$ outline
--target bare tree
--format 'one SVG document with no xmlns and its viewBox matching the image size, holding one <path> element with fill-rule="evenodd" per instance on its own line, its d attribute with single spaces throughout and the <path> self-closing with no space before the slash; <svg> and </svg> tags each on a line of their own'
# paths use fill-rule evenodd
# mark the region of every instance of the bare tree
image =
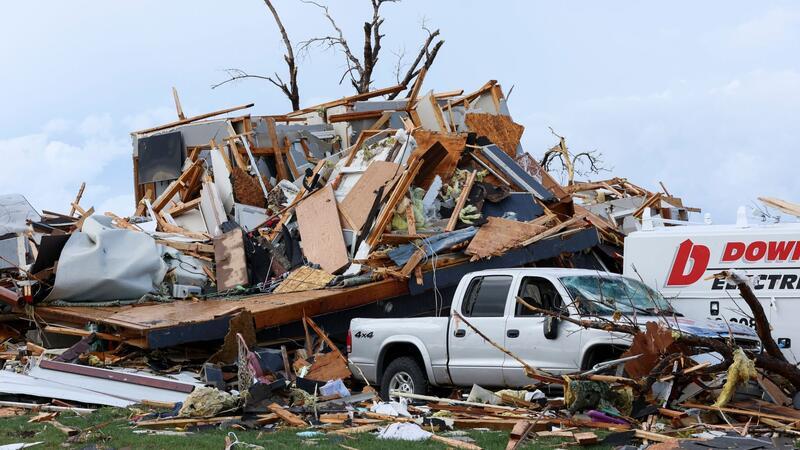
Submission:
<svg viewBox="0 0 800 450">
<path fill-rule="evenodd" d="M 358 93 L 365 93 L 370 91 L 374 71 L 379 59 L 382 46 L 382 40 L 385 35 L 381 33 L 380 29 L 384 21 L 380 9 L 383 4 L 389 2 L 396 2 L 400 0 L 371 0 L 372 8 L 372 17 L 369 22 L 365 22 L 363 27 L 364 39 L 362 54 L 360 58 L 356 56 L 340 28 L 331 14 L 327 6 L 312 0 L 302 0 L 303 2 L 320 8 L 334 31 L 331 35 L 312 38 L 302 42 L 300 48 L 307 51 L 311 46 L 319 45 L 340 50 L 345 56 L 346 68 L 339 81 L 341 84 L 347 77 Z M 430 67 L 444 42 L 439 38 L 440 30 L 430 31 L 423 23 L 423 28 L 428 34 L 416 57 L 399 84 L 407 87 L 411 80 L 418 75 L 421 69 Z M 399 80 L 400 68 L 399 64 L 396 72 Z M 395 94 L 389 98 L 394 98 Z"/>
<path fill-rule="evenodd" d="M 558 143 L 545 152 L 540 164 L 546 171 L 551 171 L 553 165 L 557 160 L 560 164 L 560 171 L 567 176 L 567 185 L 572 185 L 576 174 L 583 177 L 592 174 L 597 174 L 608 169 L 603 166 L 602 153 L 595 150 L 571 154 L 566 143 L 565 137 L 559 135 L 549 126 L 551 133 L 559 139 Z M 588 165 L 588 168 L 583 168 L 584 165 Z"/>
<path fill-rule="evenodd" d="M 240 69 L 227 69 L 228 79 L 214 85 L 212 85 L 212 89 L 233 81 L 249 78 L 253 78 L 266 80 L 270 82 L 281 90 L 291 103 L 292 107 L 295 111 L 300 109 L 300 98 L 297 80 L 297 66 L 295 61 L 294 50 L 293 46 L 278 14 L 271 1 L 272 0 L 264 0 L 264 2 L 271 12 L 281 34 L 286 50 L 284 58 L 288 68 L 289 78 L 288 85 L 276 71 L 273 76 L 269 76 L 250 74 Z"/>
</svg>

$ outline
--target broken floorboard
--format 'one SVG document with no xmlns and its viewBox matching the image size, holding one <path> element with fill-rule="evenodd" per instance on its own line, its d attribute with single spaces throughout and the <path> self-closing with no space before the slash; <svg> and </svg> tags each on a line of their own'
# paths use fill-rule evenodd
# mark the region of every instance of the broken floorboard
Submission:
<svg viewBox="0 0 800 450">
<path fill-rule="evenodd" d="M 170 303 L 155 303 L 131 306 L 109 307 L 36 307 L 37 315 L 50 322 L 58 322 L 83 326 L 91 322 L 114 328 L 124 339 L 126 343 L 143 348 L 161 348 L 191 342 L 223 339 L 228 330 L 228 323 L 233 315 L 244 309 L 252 313 L 257 330 L 294 322 L 304 315 L 313 316 L 352 308 L 383 299 L 401 296 L 407 294 L 407 284 L 403 281 L 390 279 L 349 288 L 316 290 L 281 294 L 267 294 L 233 299 L 197 301 L 177 301 Z"/>
</svg>

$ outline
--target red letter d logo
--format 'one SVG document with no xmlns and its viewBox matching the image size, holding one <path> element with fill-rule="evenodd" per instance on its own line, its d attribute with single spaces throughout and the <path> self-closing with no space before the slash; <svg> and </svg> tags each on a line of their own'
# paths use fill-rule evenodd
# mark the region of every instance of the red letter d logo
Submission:
<svg viewBox="0 0 800 450">
<path fill-rule="evenodd" d="M 687 286 L 699 280 L 705 272 L 710 258 L 710 252 L 709 248 L 703 245 L 695 245 L 689 238 L 680 244 L 667 281 L 667 286 Z M 689 264 L 691 259 L 691 269 Z M 689 270 L 687 274 L 687 267 Z"/>
</svg>

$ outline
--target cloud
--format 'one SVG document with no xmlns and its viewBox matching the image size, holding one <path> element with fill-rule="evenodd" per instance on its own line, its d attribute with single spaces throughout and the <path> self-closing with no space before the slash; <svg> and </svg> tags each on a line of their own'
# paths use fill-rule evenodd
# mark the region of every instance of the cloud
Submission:
<svg viewBox="0 0 800 450">
<path fill-rule="evenodd" d="M 738 25 L 729 32 L 729 39 L 735 46 L 745 48 L 755 48 L 771 46 L 782 43 L 797 37 L 797 27 L 800 23 L 800 9 L 776 8 L 767 11 L 763 14 Z"/>
<path fill-rule="evenodd" d="M 81 182 L 87 182 L 87 190 L 92 193 L 88 198 L 94 201 L 99 193 L 113 193 L 115 189 L 126 188 L 130 186 L 108 186 L 102 181 L 114 166 L 125 167 L 124 161 L 130 158 L 130 140 L 114 133 L 113 121 L 109 115 L 92 115 L 86 117 L 75 126 L 69 120 L 53 119 L 44 124 L 40 132 L 0 140 L 0 156 L 3 162 L 3 175 L 0 179 L 0 193 L 20 193 L 26 196 L 35 208 L 62 211 L 68 208 Z"/>
</svg>

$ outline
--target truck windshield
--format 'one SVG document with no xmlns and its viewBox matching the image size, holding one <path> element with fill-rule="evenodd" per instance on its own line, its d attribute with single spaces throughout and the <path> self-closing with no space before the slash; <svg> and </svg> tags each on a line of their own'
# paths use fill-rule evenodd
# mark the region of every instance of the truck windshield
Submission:
<svg viewBox="0 0 800 450">
<path fill-rule="evenodd" d="M 587 276 L 567 276 L 560 279 L 581 312 L 585 314 L 600 315 L 609 315 L 617 311 L 623 313 L 633 313 L 633 312 L 654 314 L 663 313 L 672 314 L 673 312 L 668 302 L 656 291 L 636 280 L 622 277 L 606 277 L 586 275 Z"/>
</svg>

